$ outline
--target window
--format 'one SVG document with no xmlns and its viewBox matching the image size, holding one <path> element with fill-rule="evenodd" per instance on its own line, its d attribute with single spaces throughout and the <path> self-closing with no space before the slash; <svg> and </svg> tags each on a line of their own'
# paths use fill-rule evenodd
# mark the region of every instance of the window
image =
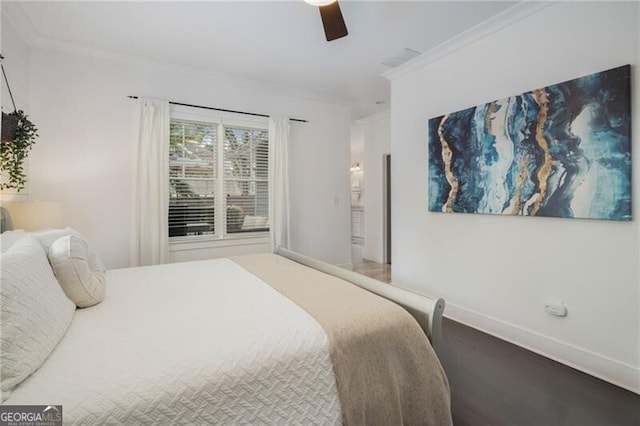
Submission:
<svg viewBox="0 0 640 426">
<path fill-rule="evenodd" d="M 169 236 L 173 239 L 212 238 L 231 238 L 268 232 L 268 133 L 266 123 L 249 123 L 228 119 L 172 113 L 170 124 L 169 178 L 170 184 L 169 218 Z"/>
</svg>

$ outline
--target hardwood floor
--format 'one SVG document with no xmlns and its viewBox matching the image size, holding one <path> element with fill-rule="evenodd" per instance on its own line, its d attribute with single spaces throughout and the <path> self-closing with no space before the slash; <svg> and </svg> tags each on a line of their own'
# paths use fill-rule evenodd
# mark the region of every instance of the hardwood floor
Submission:
<svg viewBox="0 0 640 426">
<path fill-rule="evenodd" d="M 640 396 L 512 344 L 449 319 L 445 318 L 443 322 L 443 350 L 438 355 L 448 376 L 451 388 L 453 417 L 455 426 L 548 426 L 640 426 Z M 354 258 L 354 271 L 389 283 L 391 276 L 390 266 Z"/>
<path fill-rule="evenodd" d="M 360 264 L 354 266 L 353 270 L 361 274 L 365 275 L 383 282 L 390 283 L 391 279 L 391 265 L 387 264 L 382 264 L 367 260 L 363 260 Z"/>
<path fill-rule="evenodd" d="M 640 425 L 640 396 L 507 342 L 445 318 L 443 322 L 444 350 L 439 356 L 449 379 L 452 392 L 452 409 L 455 426 L 503 425 L 632 426 Z"/>
<path fill-rule="evenodd" d="M 351 252 L 352 256 L 353 271 L 365 275 L 383 282 L 390 283 L 391 281 L 391 264 L 382 264 L 362 258 L 362 246 L 360 245 L 353 244 Z"/>
</svg>

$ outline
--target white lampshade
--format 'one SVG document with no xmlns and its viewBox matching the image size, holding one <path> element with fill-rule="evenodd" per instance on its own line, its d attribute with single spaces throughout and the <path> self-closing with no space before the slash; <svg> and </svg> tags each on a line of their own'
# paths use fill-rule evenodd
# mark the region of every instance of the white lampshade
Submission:
<svg viewBox="0 0 640 426">
<path fill-rule="evenodd" d="M 303 0 L 307 3 L 314 6 L 325 6 L 335 2 L 337 0 Z"/>
<path fill-rule="evenodd" d="M 53 201 L 3 201 L 1 206 L 7 209 L 11 217 L 11 221 L 14 229 L 21 229 L 27 231 L 35 231 L 52 228 L 59 228 L 63 227 L 63 207 L 61 202 Z"/>
</svg>

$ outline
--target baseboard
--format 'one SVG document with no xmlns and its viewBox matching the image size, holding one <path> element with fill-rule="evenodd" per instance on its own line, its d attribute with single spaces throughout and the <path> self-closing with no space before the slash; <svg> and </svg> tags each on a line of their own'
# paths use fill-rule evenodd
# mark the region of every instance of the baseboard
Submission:
<svg viewBox="0 0 640 426">
<path fill-rule="evenodd" d="M 588 350 L 538 333 L 504 321 L 447 302 L 444 316 L 461 323 L 551 359 L 640 395 L 640 368 L 616 360 Z"/>
</svg>

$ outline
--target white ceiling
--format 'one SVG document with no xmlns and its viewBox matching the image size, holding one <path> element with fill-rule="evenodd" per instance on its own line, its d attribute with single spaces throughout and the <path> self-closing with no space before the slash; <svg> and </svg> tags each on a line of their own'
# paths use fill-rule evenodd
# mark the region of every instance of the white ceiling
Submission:
<svg viewBox="0 0 640 426">
<path fill-rule="evenodd" d="M 386 108 L 389 100 L 389 82 L 379 75 L 390 68 L 380 64 L 385 60 L 402 53 L 405 48 L 424 52 L 513 5 L 509 2 L 461 1 L 341 1 L 340 5 L 349 31 L 347 38 L 326 42 L 318 10 L 300 0 L 247 2 L 241 1 L 157 1 L 153 2 L 37 1 L 20 3 L 37 36 L 64 42 L 81 47 L 97 48 L 182 64 L 264 81 L 271 84 L 322 93 L 329 96 L 347 99 L 353 105 L 352 113 L 354 120 Z M 376 101 L 386 102 L 376 106 Z"/>
</svg>

